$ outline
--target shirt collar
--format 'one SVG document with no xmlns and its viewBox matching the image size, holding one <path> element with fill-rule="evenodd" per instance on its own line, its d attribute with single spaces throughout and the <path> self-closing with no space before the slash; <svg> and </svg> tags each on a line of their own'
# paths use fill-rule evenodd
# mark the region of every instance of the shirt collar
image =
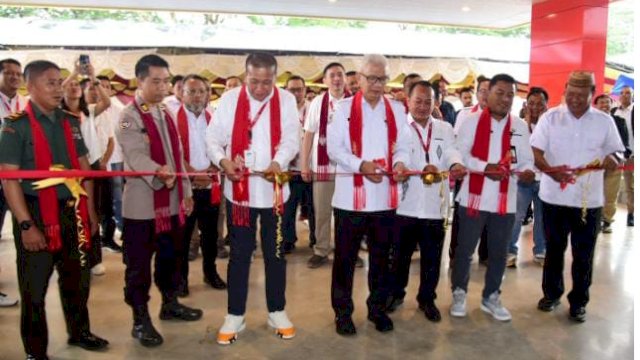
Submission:
<svg viewBox="0 0 640 360">
<path fill-rule="evenodd" d="M 412 123 L 416 123 L 418 126 L 418 127 L 422 128 L 422 126 L 418 123 L 415 120 L 411 114 L 412 113 L 409 113 L 407 114 L 408 118 L 408 122 L 411 126 Z M 425 126 L 425 127 L 427 126 L 434 121 L 434 120 L 433 116 L 429 116 L 429 117 Z"/>
<path fill-rule="evenodd" d="M 260 103 L 258 104 L 263 104 L 266 102 L 270 101 L 273 95 L 275 89 L 275 86 L 270 93 L 264 100 L 260 101 L 254 98 L 249 92 L 247 87 L 245 87 L 246 94 L 247 94 L 250 100 L 250 101 L 254 101 Z"/>
</svg>

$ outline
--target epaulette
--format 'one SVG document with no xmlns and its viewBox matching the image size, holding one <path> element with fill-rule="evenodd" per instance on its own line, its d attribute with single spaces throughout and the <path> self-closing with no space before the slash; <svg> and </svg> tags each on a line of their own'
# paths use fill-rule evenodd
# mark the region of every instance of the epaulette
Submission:
<svg viewBox="0 0 640 360">
<path fill-rule="evenodd" d="M 5 119 L 11 121 L 15 121 L 27 115 L 26 112 L 27 111 L 18 111 L 20 112 L 15 112 L 5 117 Z"/>
</svg>

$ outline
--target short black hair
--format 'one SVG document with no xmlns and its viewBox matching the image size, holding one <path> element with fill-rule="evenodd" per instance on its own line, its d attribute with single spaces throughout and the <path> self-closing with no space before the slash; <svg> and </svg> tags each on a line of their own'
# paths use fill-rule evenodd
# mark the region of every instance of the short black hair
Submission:
<svg viewBox="0 0 640 360">
<path fill-rule="evenodd" d="M 273 68 L 277 74 L 277 63 L 276 59 L 272 54 L 265 52 L 255 52 L 248 55 L 245 64 L 245 70 L 248 70 L 248 67 L 251 66 L 255 68 Z"/>
<path fill-rule="evenodd" d="M 350 71 L 348 71 L 344 74 L 347 76 L 354 76 L 358 73 L 356 71 L 352 70 Z"/>
<path fill-rule="evenodd" d="M 596 97 L 595 98 L 593 102 L 594 105 L 596 105 L 598 101 L 602 98 L 607 98 L 611 99 L 610 95 L 609 95 L 605 93 L 601 94 Z"/>
<path fill-rule="evenodd" d="M 146 55 L 139 59 L 135 66 L 135 77 L 142 79 L 146 78 L 149 74 L 149 68 L 153 66 L 154 67 L 169 68 L 169 65 L 166 60 L 157 55 L 153 54 L 148 54 L 150 55 Z"/>
<path fill-rule="evenodd" d="M 516 83 L 515 79 L 511 76 L 507 74 L 497 74 L 492 77 L 490 81 L 489 89 L 490 89 L 495 86 L 498 82 L 504 82 L 508 83 L 512 85 L 515 85 Z"/>
<path fill-rule="evenodd" d="M 536 95 L 540 95 L 544 98 L 545 102 L 548 102 L 549 101 L 549 97 L 548 93 L 544 88 L 540 87 L 531 87 L 527 95 L 526 99 L 528 100 L 531 96 Z"/>
<path fill-rule="evenodd" d="M 238 76 L 234 75 L 233 75 L 231 76 L 230 76 L 225 79 L 225 83 L 232 79 L 237 79 L 241 81 L 243 80 Z"/>
<path fill-rule="evenodd" d="M 421 86 L 419 87 L 431 88 L 433 91 L 433 86 L 430 82 L 425 80 L 421 80 L 412 84 L 409 89 L 409 93 L 406 95 L 410 97 L 414 91 L 415 88 Z"/>
<path fill-rule="evenodd" d="M 99 75 L 95 77 L 97 78 L 96 79 L 101 81 L 105 80 L 103 81 L 110 81 L 108 82 L 112 81 L 107 76 L 103 75 Z"/>
<path fill-rule="evenodd" d="M 332 62 L 330 63 L 324 67 L 323 72 L 323 77 L 326 76 L 327 71 L 331 68 L 335 67 L 339 67 L 344 71 L 345 69 L 343 65 L 341 63 L 337 62 Z"/>
<path fill-rule="evenodd" d="M 289 83 L 296 80 L 302 81 L 304 87 L 306 87 L 306 83 L 304 79 L 301 76 L 297 75 L 292 75 L 286 80 L 285 84 L 285 88 L 288 87 Z"/>
<path fill-rule="evenodd" d="M 20 67 L 22 66 L 20 62 L 12 58 L 5 58 L 7 59 L 0 60 L 0 69 L 4 69 L 4 65 L 7 64 L 11 64 L 16 65 Z"/>
<path fill-rule="evenodd" d="M 464 87 L 460 89 L 460 94 L 467 92 L 469 93 L 473 93 L 473 87 L 469 86 L 468 87 Z"/>
<path fill-rule="evenodd" d="M 51 69 L 60 70 L 59 66 L 52 62 L 45 60 L 36 60 L 29 63 L 25 66 L 24 73 L 24 77 L 27 82 L 40 76 L 45 72 Z"/>
<path fill-rule="evenodd" d="M 481 75 L 476 78 L 477 85 L 476 91 L 479 91 L 480 89 L 481 84 L 485 82 L 489 81 L 491 80 L 483 75 Z"/>
<path fill-rule="evenodd" d="M 185 84 L 190 80 L 194 80 L 201 81 L 208 89 L 209 85 L 209 81 L 205 78 L 204 77 L 197 74 L 189 74 L 183 77 L 182 76 L 182 80 Z"/>
<path fill-rule="evenodd" d="M 421 75 L 420 75 L 416 73 L 411 73 L 407 75 L 406 75 L 404 79 L 403 80 L 403 87 L 405 87 L 408 81 L 417 78 L 421 78 Z"/>
<path fill-rule="evenodd" d="M 179 82 L 185 80 L 185 76 L 181 75 L 174 75 L 171 80 L 171 85 L 174 86 Z"/>
</svg>

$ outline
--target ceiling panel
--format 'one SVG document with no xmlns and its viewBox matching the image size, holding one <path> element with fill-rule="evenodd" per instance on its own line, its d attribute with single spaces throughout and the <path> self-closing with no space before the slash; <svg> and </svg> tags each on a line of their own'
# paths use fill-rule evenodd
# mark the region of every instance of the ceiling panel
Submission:
<svg viewBox="0 0 640 360">
<path fill-rule="evenodd" d="M 490 28 L 507 28 L 531 22 L 531 3 L 545 0 L 452 0 L 446 1 L 436 0 L 338 0 L 334 2 L 327 0 L 243 0 L 232 1 L 186 0 L 177 1 L 161 0 L 114 0 L 96 1 L 89 4 L 86 0 L 2 0 L 7 4 L 22 5 L 140 9 L 231 13 L 336 18 L 430 24 L 438 24 Z"/>
</svg>

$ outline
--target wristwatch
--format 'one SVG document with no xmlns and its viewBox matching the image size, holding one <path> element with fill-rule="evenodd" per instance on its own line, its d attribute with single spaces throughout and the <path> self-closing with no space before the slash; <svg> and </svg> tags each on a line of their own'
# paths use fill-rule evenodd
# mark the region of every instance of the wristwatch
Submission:
<svg viewBox="0 0 640 360">
<path fill-rule="evenodd" d="M 34 225 L 34 221 L 32 220 L 26 220 L 19 223 L 21 231 L 27 231 Z"/>
</svg>

